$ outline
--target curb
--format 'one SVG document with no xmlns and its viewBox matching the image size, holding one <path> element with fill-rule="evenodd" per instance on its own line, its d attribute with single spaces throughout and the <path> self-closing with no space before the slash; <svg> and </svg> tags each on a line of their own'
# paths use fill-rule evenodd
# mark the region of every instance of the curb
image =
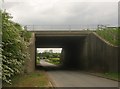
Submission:
<svg viewBox="0 0 120 89">
<path fill-rule="evenodd" d="M 49 75 L 45 69 L 45 73 L 47 77 L 49 80 L 50 87 L 53 87 L 51 88 L 55 89 L 56 85 L 54 81 L 53 83 L 53 81 L 49 76 Z"/>
<path fill-rule="evenodd" d="M 111 78 L 105 77 L 101 75 L 99 75 L 89 72 L 83 72 L 94 76 L 95 76 L 108 79 L 111 80 L 118 82 L 120 82 L 120 80 L 113 79 Z"/>
</svg>

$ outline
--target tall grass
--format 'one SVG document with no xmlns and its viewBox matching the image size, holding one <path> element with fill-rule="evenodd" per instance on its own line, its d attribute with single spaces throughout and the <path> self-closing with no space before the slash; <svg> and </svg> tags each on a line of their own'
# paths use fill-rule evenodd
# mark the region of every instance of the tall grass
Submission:
<svg viewBox="0 0 120 89">
<path fill-rule="evenodd" d="M 114 28 L 109 28 L 101 29 L 97 29 L 96 33 L 110 43 L 116 46 L 119 46 L 120 44 L 120 30 L 119 32 L 120 28 L 116 28 L 118 27 Z"/>
</svg>

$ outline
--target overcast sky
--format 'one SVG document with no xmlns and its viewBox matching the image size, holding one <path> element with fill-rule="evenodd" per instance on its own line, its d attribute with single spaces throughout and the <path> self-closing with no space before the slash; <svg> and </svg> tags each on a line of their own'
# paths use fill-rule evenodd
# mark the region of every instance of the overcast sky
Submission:
<svg viewBox="0 0 120 89">
<path fill-rule="evenodd" d="M 89 3 L 88 0 L 4 0 L 3 7 L 3 9 L 6 9 L 13 17 L 13 21 L 17 22 L 23 25 L 61 25 L 91 25 L 102 24 L 117 25 L 118 23 L 118 0 L 89 0 Z"/>
</svg>

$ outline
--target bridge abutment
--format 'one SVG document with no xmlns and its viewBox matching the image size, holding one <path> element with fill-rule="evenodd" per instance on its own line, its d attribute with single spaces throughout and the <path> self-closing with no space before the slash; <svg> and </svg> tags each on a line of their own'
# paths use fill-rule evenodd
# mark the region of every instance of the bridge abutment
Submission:
<svg viewBox="0 0 120 89">
<path fill-rule="evenodd" d="M 30 55 L 30 59 L 26 60 L 26 67 L 25 65 L 26 69 L 25 67 L 25 72 L 29 73 L 35 71 L 35 51 L 36 53 L 35 46 L 35 35 L 36 34 L 32 33 L 32 38 L 31 36 L 30 42 L 28 48 L 28 49 Z"/>
</svg>

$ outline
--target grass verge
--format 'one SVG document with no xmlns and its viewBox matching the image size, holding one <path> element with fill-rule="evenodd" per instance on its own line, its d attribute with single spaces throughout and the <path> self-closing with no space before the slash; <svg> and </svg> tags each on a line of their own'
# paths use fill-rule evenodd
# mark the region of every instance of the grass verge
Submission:
<svg viewBox="0 0 120 89">
<path fill-rule="evenodd" d="M 111 72 L 109 73 L 96 73 L 90 72 L 91 74 L 102 77 L 114 80 L 119 81 L 120 81 L 119 78 L 120 80 L 120 73 Z"/>
<path fill-rule="evenodd" d="M 41 70 L 40 71 L 36 71 L 29 74 L 26 74 L 18 75 L 14 77 L 13 77 L 12 82 L 11 86 L 10 84 L 3 83 L 3 87 L 50 87 L 49 81 L 45 73 L 45 71 Z"/>
</svg>

